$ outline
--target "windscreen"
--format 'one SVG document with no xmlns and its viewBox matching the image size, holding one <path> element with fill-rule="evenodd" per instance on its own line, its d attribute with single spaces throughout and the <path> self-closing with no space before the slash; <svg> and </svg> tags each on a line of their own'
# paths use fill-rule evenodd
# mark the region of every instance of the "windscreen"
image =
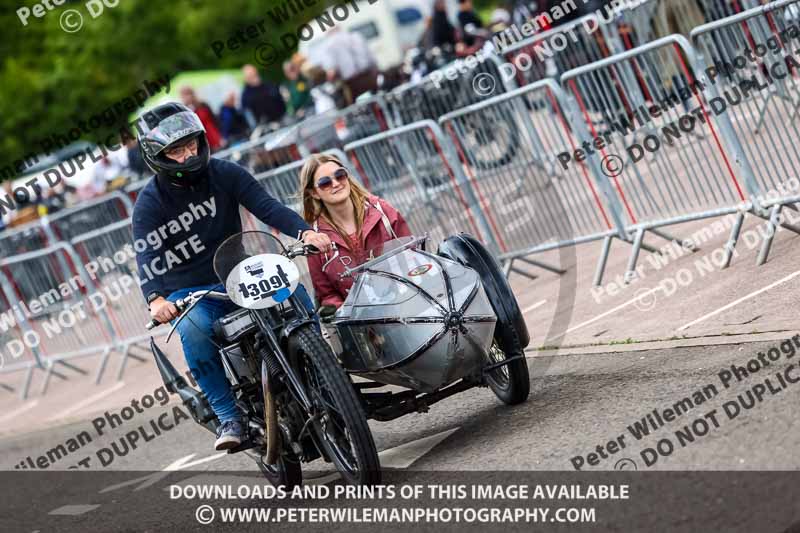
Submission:
<svg viewBox="0 0 800 533">
<path fill-rule="evenodd" d="M 225 284 L 229 275 L 236 266 L 246 259 L 260 254 L 285 254 L 285 248 L 277 238 L 265 232 L 251 231 L 237 234 L 227 239 L 218 249 L 214 257 L 214 269 L 221 283 Z"/>
</svg>

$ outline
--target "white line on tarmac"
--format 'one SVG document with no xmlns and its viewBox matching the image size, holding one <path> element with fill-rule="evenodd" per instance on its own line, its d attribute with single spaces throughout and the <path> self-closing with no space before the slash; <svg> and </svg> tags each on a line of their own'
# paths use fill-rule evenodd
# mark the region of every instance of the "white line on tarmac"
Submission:
<svg viewBox="0 0 800 533">
<path fill-rule="evenodd" d="M 536 303 L 522 310 L 522 314 L 525 314 L 533 310 L 538 308 L 547 303 L 547 300 L 543 300 L 541 301 Z"/>
<path fill-rule="evenodd" d="M 73 405 L 67 409 L 55 415 L 47 420 L 48 422 L 58 420 L 75 412 L 86 406 L 91 404 L 109 395 L 125 386 L 124 382 L 120 381 L 110 388 L 100 392 Z"/>
<path fill-rule="evenodd" d="M 678 328 L 677 331 L 682 331 L 707 319 L 717 315 L 724 311 L 733 307 L 751 298 L 769 290 L 790 280 L 800 275 L 800 271 L 797 271 L 771 284 L 734 301 L 716 310 L 701 317 Z"/>
<path fill-rule="evenodd" d="M 36 406 L 39 402 L 39 400 L 32 400 L 19 408 L 15 410 L 0 417 L 0 424 L 13 419 L 17 416 L 31 409 Z"/>
<path fill-rule="evenodd" d="M 582 323 L 568 329 L 566 332 L 567 333 L 580 329 L 605 317 L 640 300 L 650 294 L 661 289 L 660 285 L 653 288 L 643 293 L 639 294 L 634 298 L 616 307 Z"/>
<path fill-rule="evenodd" d="M 90 504 L 86 505 L 66 505 L 53 510 L 48 513 L 50 515 L 58 515 L 77 516 L 97 509 L 101 505 L 95 505 Z"/>
</svg>

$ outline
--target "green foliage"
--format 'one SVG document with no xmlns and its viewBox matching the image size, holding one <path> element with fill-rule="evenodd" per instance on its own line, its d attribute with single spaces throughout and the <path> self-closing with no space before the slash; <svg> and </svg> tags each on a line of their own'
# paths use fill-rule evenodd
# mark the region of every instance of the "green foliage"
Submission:
<svg viewBox="0 0 800 533">
<path fill-rule="evenodd" d="M 65 134 L 79 120 L 86 119 L 134 93 L 144 81 L 189 70 L 238 68 L 245 63 L 254 63 L 254 53 L 259 42 L 279 43 L 279 36 L 295 29 L 302 20 L 298 18 L 277 26 L 267 13 L 284 0 L 227 0 L 223 1 L 177 0 L 162 1 L 120 0 L 116 8 L 108 8 L 93 20 L 85 7 L 86 0 L 68 0 L 41 18 L 29 17 L 27 26 L 23 27 L 15 12 L 22 5 L 32 6 L 33 2 L 5 2 L 0 17 L 4 34 L 0 45 L 0 167 L 8 165 L 27 154 L 42 152 L 37 141 L 51 134 Z M 236 31 L 263 20 L 268 33 L 243 45 L 234 51 L 226 49 L 220 59 L 210 47 L 213 40 L 227 41 Z M 83 15 L 84 23 L 80 31 L 70 34 L 60 29 L 60 18 L 66 9 L 76 9 Z M 99 142 L 124 124 L 124 117 L 119 123 L 84 136 L 87 141 Z M 303 18 L 309 19 L 325 8 L 321 2 L 303 13 Z M 280 79 L 280 61 L 264 73 L 272 79 Z"/>
</svg>

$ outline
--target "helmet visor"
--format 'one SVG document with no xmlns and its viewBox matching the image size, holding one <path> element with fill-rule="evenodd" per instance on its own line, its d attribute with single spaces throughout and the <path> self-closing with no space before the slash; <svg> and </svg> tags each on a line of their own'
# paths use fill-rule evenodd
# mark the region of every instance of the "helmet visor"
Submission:
<svg viewBox="0 0 800 533">
<path fill-rule="evenodd" d="M 169 146 L 196 135 L 206 132 L 198 116 L 194 112 L 188 111 L 184 111 L 170 116 L 164 119 L 154 128 L 146 133 L 142 139 L 145 148 L 154 156 L 158 155 Z"/>
</svg>

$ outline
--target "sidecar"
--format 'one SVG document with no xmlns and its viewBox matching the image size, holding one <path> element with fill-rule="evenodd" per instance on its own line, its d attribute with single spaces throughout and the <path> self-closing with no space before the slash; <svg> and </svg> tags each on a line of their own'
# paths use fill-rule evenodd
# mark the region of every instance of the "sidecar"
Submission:
<svg viewBox="0 0 800 533">
<path fill-rule="evenodd" d="M 426 410 L 428 405 L 458 392 L 477 386 L 488 385 L 505 403 L 520 403 L 528 397 L 529 377 L 523 351 L 529 341 L 527 329 L 512 292 L 497 262 L 476 239 L 462 233 L 444 241 L 436 255 L 423 250 L 425 238 L 408 237 L 386 243 L 375 259 L 345 273 L 355 278 L 347 298 L 331 322 L 340 345 L 340 362 L 347 372 L 361 378 L 354 383 L 361 391 L 370 417 L 380 420 L 388 420 L 410 412 Z M 395 385 L 409 390 L 398 392 L 368 393 L 364 391 L 384 385 Z"/>
</svg>

